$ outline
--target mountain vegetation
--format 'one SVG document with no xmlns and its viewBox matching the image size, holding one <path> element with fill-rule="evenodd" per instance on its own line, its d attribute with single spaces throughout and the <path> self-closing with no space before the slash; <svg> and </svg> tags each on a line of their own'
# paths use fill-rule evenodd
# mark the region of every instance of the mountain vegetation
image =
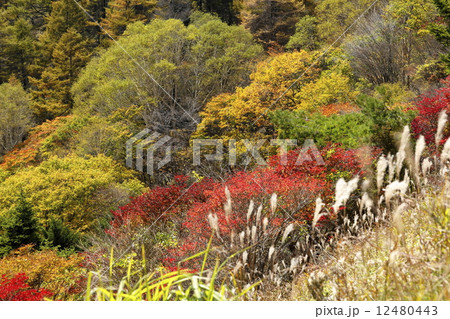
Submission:
<svg viewBox="0 0 450 319">
<path fill-rule="evenodd" d="M 446 0 L 113 0 L 0 0 L 0 300 L 449 300 L 449 225 L 450 123 L 450 2 Z"/>
</svg>

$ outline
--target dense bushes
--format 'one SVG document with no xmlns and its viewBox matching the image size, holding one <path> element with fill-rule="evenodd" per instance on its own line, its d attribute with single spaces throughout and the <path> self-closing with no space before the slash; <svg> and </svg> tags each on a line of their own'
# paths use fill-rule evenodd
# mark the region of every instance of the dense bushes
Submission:
<svg viewBox="0 0 450 319">
<path fill-rule="evenodd" d="M 450 108 L 450 77 L 448 77 L 442 81 L 443 87 L 422 96 L 420 100 L 416 102 L 416 108 L 419 113 L 414 119 L 411 124 L 412 130 L 416 137 L 420 135 L 424 135 L 427 144 L 432 144 L 434 143 L 438 122 L 439 114 L 444 110 L 449 114 Z M 444 132 L 444 139 L 440 142 L 444 144 L 450 133 L 448 129 L 448 122 Z"/>
<path fill-rule="evenodd" d="M 48 297 L 53 296 L 51 292 L 45 289 L 31 289 L 29 285 L 25 282 L 29 279 L 25 274 L 19 273 L 12 278 L 8 279 L 5 275 L 1 275 L 0 286 L 0 301 L 39 301 L 44 299 L 44 297 Z"/>
<path fill-rule="evenodd" d="M 26 283 L 32 289 L 45 289 L 52 292 L 53 298 L 58 299 L 73 299 L 81 292 L 85 273 L 82 263 L 85 258 L 79 254 L 73 254 L 68 257 L 59 256 L 55 250 L 49 249 L 45 249 L 41 251 L 34 250 L 30 244 L 19 249 L 0 259 L 0 273 L 8 278 L 12 278 L 18 273 L 25 273 L 27 276 Z"/>
<path fill-rule="evenodd" d="M 318 146 L 324 146 L 330 142 L 342 144 L 344 147 L 353 148 L 363 145 L 371 144 L 370 141 L 372 135 L 371 128 L 371 121 L 364 115 L 360 113 L 352 113 L 339 115 L 335 114 L 329 116 L 325 116 L 319 113 L 315 113 L 311 115 L 303 111 L 276 111 L 271 114 L 271 120 L 274 124 L 278 134 L 279 138 L 297 139 L 300 145 L 307 139 L 313 139 Z"/>
<path fill-rule="evenodd" d="M 76 231 L 86 231 L 102 225 L 108 217 L 109 210 L 117 207 L 128 200 L 129 196 L 138 196 L 143 189 L 143 185 L 134 178 L 133 174 L 117 163 L 105 156 L 99 156 L 86 159 L 74 156 L 63 158 L 53 157 L 37 166 L 20 170 L 0 183 L 0 215 L 4 215 L 9 210 L 16 206 L 19 197 L 23 195 L 31 204 L 40 225 L 46 227 L 52 219 L 61 219 L 66 226 Z"/>
<path fill-rule="evenodd" d="M 263 167 L 250 172 L 236 172 L 228 179 L 222 183 L 206 178 L 197 181 L 179 177 L 173 185 L 155 188 L 133 200 L 113 213 L 114 219 L 108 232 L 117 238 L 135 236 L 141 228 L 151 227 L 163 230 L 168 222 L 177 224 L 177 244 L 170 249 L 172 257 L 165 259 L 165 263 L 172 266 L 175 260 L 193 254 L 196 250 L 204 248 L 211 234 L 208 219 L 209 214 L 217 215 L 221 238 L 229 237 L 232 228 L 240 229 L 244 226 L 249 203 L 253 200 L 255 208 L 259 206 L 268 207 L 271 193 L 277 193 L 279 211 L 268 216 L 268 227 L 275 228 L 292 219 L 300 223 L 312 220 L 315 200 L 318 196 L 331 201 L 334 183 L 341 177 L 351 177 L 355 175 L 364 175 L 379 150 L 347 150 L 335 145 L 328 145 L 320 150 L 324 163 L 317 162 L 313 154 L 301 164 L 296 164 L 301 150 L 292 151 L 286 154 L 286 164 L 280 156 L 272 157 L 267 167 Z M 233 201 L 233 218 L 224 215 L 223 206 L 227 199 L 225 195 L 225 186 L 227 186 Z"/>
</svg>

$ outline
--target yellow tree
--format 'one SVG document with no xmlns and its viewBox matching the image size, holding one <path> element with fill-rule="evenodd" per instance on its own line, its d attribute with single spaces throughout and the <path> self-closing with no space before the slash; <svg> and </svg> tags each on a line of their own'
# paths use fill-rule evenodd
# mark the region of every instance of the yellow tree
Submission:
<svg viewBox="0 0 450 319">
<path fill-rule="evenodd" d="M 314 56 L 304 51 L 278 55 L 262 62 L 251 76 L 251 84 L 244 88 L 237 88 L 234 94 L 222 94 L 212 99 L 205 107 L 201 115 L 203 119 L 193 136 L 198 137 L 237 138 L 249 138 L 257 135 L 264 137 L 272 134 L 266 113 L 275 107 L 280 109 L 293 109 L 298 105 L 295 97 L 298 92 L 298 87 L 319 76 L 318 69 L 313 67 L 309 69 Z M 289 86 L 304 73 L 296 86 L 288 90 Z M 271 104 L 286 91 L 284 98 L 279 100 L 275 106 Z"/>
<path fill-rule="evenodd" d="M 339 57 L 339 51 L 334 52 L 330 59 L 321 59 L 316 65 L 312 65 L 313 61 L 317 58 L 318 52 L 299 51 L 281 54 L 262 62 L 251 76 L 251 84 L 244 88 L 237 88 L 234 94 L 223 94 L 215 97 L 209 102 L 201 114 L 202 120 L 192 138 L 221 138 L 226 140 L 231 139 L 254 138 L 267 138 L 275 136 L 274 129 L 269 120 L 268 113 L 277 109 L 292 110 L 298 109 L 313 112 L 328 104 L 350 102 L 355 99 L 358 92 L 351 78 L 350 66 L 347 61 Z"/>
<path fill-rule="evenodd" d="M 76 30 L 72 28 L 65 32 L 56 44 L 52 54 L 52 64 L 45 68 L 40 78 L 30 78 L 30 81 L 34 88 L 32 92 L 35 103 L 34 104 L 36 114 L 42 119 L 51 118 L 65 114 L 72 108 L 73 102 L 70 91 L 71 87 L 79 73 L 89 60 L 90 54 L 88 50 L 89 41 L 84 39 Z"/>
</svg>

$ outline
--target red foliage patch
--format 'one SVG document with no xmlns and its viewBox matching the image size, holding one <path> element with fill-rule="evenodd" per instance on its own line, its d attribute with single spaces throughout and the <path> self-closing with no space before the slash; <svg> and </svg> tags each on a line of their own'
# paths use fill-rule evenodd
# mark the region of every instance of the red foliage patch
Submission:
<svg viewBox="0 0 450 319">
<path fill-rule="evenodd" d="M 350 178 L 355 175 L 364 175 L 366 166 L 371 165 L 374 158 L 381 152 L 377 149 L 347 150 L 335 145 L 329 145 L 319 151 L 325 165 L 321 165 L 314 161 L 304 162 L 300 165 L 296 164 L 300 150 L 289 151 L 286 155 L 285 163 L 279 155 L 270 158 L 268 166 L 249 172 L 237 172 L 225 182 L 217 182 L 206 178 L 199 182 L 192 184 L 188 182 L 188 177 L 177 177 L 173 185 L 155 188 L 137 198 L 113 213 L 114 219 L 111 224 L 110 234 L 117 236 L 130 227 L 149 225 L 156 222 L 163 222 L 168 219 L 179 223 L 183 238 L 178 248 L 170 251 L 172 257 L 165 261 L 171 261 L 188 256 L 204 248 L 211 234 L 211 230 L 208 220 L 209 213 L 217 215 L 221 237 L 228 237 L 233 229 L 238 232 L 246 226 L 246 216 L 250 200 L 254 201 L 256 210 L 259 205 L 263 205 L 265 212 L 269 211 L 269 202 L 271 194 L 276 193 L 278 197 L 278 210 L 269 216 L 269 227 L 276 228 L 288 220 L 302 223 L 312 220 L 315 200 L 318 196 L 331 203 L 336 180 L 341 177 Z M 232 215 L 226 219 L 223 206 L 226 200 L 225 193 L 225 185 L 229 189 L 232 199 Z"/>
<path fill-rule="evenodd" d="M 54 294 L 48 290 L 44 289 L 30 289 L 30 287 L 27 283 L 28 277 L 24 273 L 20 273 L 9 279 L 3 274 L 0 281 L 0 301 L 41 301 L 46 297 L 50 297 Z"/>
<path fill-rule="evenodd" d="M 441 111 L 446 109 L 447 115 L 449 115 L 450 109 L 450 76 L 441 82 L 445 85 L 443 87 L 434 91 L 430 94 L 421 96 L 421 99 L 416 104 L 416 109 L 420 112 L 411 123 L 412 131 L 417 139 L 422 134 L 425 138 L 427 144 L 434 145 L 435 136 L 437 128 L 438 118 Z M 450 134 L 448 126 L 444 130 L 444 135 L 441 144 L 445 143 Z"/>
</svg>

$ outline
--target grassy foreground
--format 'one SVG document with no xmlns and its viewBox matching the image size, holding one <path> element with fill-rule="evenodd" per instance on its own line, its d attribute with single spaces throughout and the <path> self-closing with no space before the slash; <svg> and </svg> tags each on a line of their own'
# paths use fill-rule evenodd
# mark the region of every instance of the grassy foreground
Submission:
<svg viewBox="0 0 450 319">
<path fill-rule="evenodd" d="M 300 276 L 292 285 L 292 292 L 289 299 L 302 300 L 450 300 L 449 284 L 450 260 L 449 226 L 450 214 L 450 183 L 447 179 L 438 189 L 429 189 L 416 199 L 411 198 L 394 210 L 389 224 L 362 234 L 356 238 L 342 240 L 335 251 L 326 257 L 322 264 L 312 266 L 310 270 Z"/>
</svg>

